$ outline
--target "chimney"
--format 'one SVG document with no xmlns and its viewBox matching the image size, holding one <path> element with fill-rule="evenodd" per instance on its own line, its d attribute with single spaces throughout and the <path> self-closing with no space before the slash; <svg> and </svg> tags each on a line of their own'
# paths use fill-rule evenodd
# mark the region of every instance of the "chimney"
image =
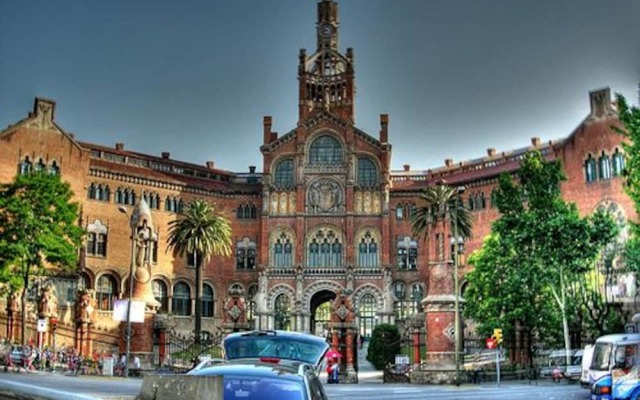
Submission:
<svg viewBox="0 0 640 400">
<path fill-rule="evenodd" d="M 169 159 L 170 157 L 170 152 L 162 152 L 161 155 L 163 159 Z"/>
<path fill-rule="evenodd" d="M 255 174 L 256 166 L 249 166 L 249 173 L 254 174 Z"/>
<path fill-rule="evenodd" d="M 278 137 L 278 133 L 276 132 L 271 132 L 271 136 L 270 139 L 271 141 L 275 141 Z"/>
<path fill-rule="evenodd" d="M 540 138 L 536 137 L 532 137 L 531 140 L 531 142 L 532 146 L 537 147 L 539 147 L 541 143 Z"/>
<path fill-rule="evenodd" d="M 125 143 L 119 142 L 115 144 L 115 149 L 120 151 L 123 150 L 124 150 L 124 144 Z"/>
<path fill-rule="evenodd" d="M 453 164 L 453 159 L 445 159 L 445 166 L 447 167 L 451 167 Z"/>
<path fill-rule="evenodd" d="M 214 161 L 207 161 L 206 164 L 206 168 L 209 169 L 214 169 L 215 164 Z"/>
<path fill-rule="evenodd" d="M 389 142 L 388 141 L 388 125 L 389 119 L 388 114 L 381 114 L 380 117 L 380 123 L 381 127 L 379 135 L 380 142 L 385 143 Z"/>
<path fill-rule="evenodd" d="M 271 116 L 264 116 L 263 119 L 263 136 L 264 144 L 268 144 L 271 140 L 271 136 L 272 118 Z"/>
<path fill-rule="evenodd" d="M 410 170 L 410 166 L 409 164 L 405 164 L 403 165 L 403 169 L 405 172 L 409 172 Z"/>
<path fill-rule="evenodd" d="M 606 115 L 608 111 L 611 111 L 611 99 L 610 90 L 609 87 L 589 92 L 590 97 L 591 117 L 602 117 Z"/>
<path fill-rule="evenodd" d="M 489 157 L 493 157 L 496 155 L 496 151 L 495 148 L 488 148 L 487 150 L 487 154 Z"/>
</svg>

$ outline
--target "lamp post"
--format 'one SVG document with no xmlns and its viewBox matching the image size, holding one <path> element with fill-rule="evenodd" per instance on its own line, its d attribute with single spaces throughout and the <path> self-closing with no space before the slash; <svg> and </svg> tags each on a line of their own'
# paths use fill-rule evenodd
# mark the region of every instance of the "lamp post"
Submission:
<svg viewBox="0 0 640 400">
<path fill-rule="evenodd" d="M 464 187 L 458 187 L 456 190 L 453 221 L 453 235 L 450 240 L 454 259 L 454 326 L 454 342 L 455 378 L 456 386 L 460 386 L 460 315 L 459 292 L 459 280 L 458 276 L 459 256 L 462 252 L 464 248 L 464 240 L 458 233 L 458 215 L 460 196 L 464 191 Z"/>
<path fill-rule="evenodd" d="M 128 366 L 130 357 L 131 341 L 132 332 L 131 321 L 131 306 L 133 294 L 135 255 L 135 240 L 136 228 L 139 217 L 134 211 L 130 216 L 127 207 L 121 206 L 117 209 L 126 215 L 130 217 L 131 237 L 130 235 L 131 247 L 129 277 L 128 297 L 126 317 L 126 327 L 125 331 L 126 345 L 125 355 L 124 376 L 129 377 L 129 368 Z"/>
</svg>

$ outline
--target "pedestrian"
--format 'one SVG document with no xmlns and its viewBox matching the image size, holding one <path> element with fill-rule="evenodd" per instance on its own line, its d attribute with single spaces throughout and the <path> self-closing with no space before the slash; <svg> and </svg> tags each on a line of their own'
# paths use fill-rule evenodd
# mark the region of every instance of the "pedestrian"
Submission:
<svg viewBox="0 0 640 400">
<path fill-rule="evenodd" d="M 357 334 L 357 344 L 359 349 L 362 349 L 363 347 L 363 341 L 362 336 L 361 334 Z"/>
<path fill-rule="evenodd" d="M 340 369 L 338 360 L 339 359 L 335 358 L 331 366 L 331 372 L 332 380 L 335 384 L 339 383 L 339 369 Z"/>
</svg>

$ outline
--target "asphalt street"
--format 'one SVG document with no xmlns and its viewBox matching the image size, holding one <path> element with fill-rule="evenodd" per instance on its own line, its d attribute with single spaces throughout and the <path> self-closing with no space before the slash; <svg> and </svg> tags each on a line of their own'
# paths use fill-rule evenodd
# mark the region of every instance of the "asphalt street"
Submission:
<svg viewBox="0 0 640 400">
<path fill-rule="evenodd" d="M 526 382 L 505 382 L 499 387 L 494 383 L 485 383 L 481 385 L 441 386 L 401 384 L 383 384 L 377 381 L 363 379 L 362 383 L 356 384 L 324 385 L 330 400 L 348 399 L 353 400 L 387 400 L 391 399 L 412 400 L 434 398 L 446 400 L 462 399 L 486 400 L 519 399 L 562 400 L 589 400 L 588 391 L 575 384 L 561 383 L 557 384 L 550 381 L 540 381 L 537 385 Z M 24 399 L 81 400 L 97 399 L 112 400 L 133 400 L 139 391 L 143 379 L 90 376 L 76 376 L 59 373 L 19 373 L 0 373 L 0 399 Z M 30 394 L 25 397 L 19 397 L 14 394 Z"/>
</svg>

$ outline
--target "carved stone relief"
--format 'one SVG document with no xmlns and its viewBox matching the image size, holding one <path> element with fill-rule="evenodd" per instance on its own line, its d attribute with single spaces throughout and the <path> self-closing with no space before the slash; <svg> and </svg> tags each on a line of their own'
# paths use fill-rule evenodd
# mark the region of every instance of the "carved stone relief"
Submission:
<svg viewBox="0 0 640 400">
<path fill-rule="evenodd" d="M 307 191 L 307 212 L 314 214 L 328 214 L 342 212 L 344 211 L 344 191 L 340 184 L 330 179 L 318 179 L 309 185 Z"/>
</svg>

